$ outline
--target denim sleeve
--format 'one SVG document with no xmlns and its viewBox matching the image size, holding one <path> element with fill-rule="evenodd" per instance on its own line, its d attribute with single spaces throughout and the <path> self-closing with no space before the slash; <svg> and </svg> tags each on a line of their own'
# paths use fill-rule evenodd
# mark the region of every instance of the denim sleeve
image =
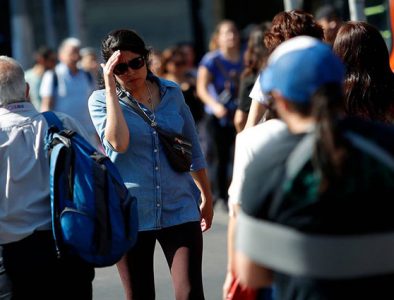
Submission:
<svg viewBox="0 0 394 300">
<path fill-rule="evenodd" d="M 107 119 L 107 114 L 105 96 L 105 90 L 98 90 L 93 92 L 89 98 L 88 107 L 89 105 L 89 113 L 97 133 L 108 155 L 108 151 L 115 151 L 111 144 L 105 139 L 105 131 Z"/>
</svg>

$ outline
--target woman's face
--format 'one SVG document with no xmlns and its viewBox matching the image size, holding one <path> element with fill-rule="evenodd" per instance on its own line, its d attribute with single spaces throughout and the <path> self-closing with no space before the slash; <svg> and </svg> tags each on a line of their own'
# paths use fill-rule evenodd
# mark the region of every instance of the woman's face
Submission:
<svg viewBox="0 0 394 300">
<path fill-rule="evenodd" d="M 116 66 L 114 70 L 115 76 L 120 85 L 127 90 L 135 90 L 144 85 L 147 75 L 147 68 L 145 60 L 140 54 L 129 51 L 122 51 L 117 65 L 119 70 L 122 70 L 121 74 L 116 74 Z M 142 63 L 141 58 L 143 61 Z"/>
<path fill-rule="evenodd" d="M 167 70 L 168 72 L 173 74 L 178 75 L 184 74 L 187 70 L 186 68 L 187 64 L 186 59 L 181 55 L 175 55 L 168 61 L 167 66 Z"/>
<path fill-rule="evenodd" d="M 233 24 L 229 23 L 225 23 L 221 25 L 221 26 L 218 33 L 218 44 L 220 48 L 235 48 L 239 47 L 239 41 L 240 39 L 238 31 L 234 26 Z"/>
</svg>

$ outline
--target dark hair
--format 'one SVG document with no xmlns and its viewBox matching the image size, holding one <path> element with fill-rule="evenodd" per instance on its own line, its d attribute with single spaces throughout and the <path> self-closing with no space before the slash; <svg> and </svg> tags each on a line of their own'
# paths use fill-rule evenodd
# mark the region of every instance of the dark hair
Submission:
<svg viewBox="0 0 394 300">
<path fill-rule="evenodd" d="M 313 159 L 314 166 L 319 170 L 322 177 L 320 188 L 323 192 L 327 186 L 335 183 L 335 181 L 340 180 L 344 167 L 344 163 L 347 156 L 347 146 L 345 141 L 342 136 L 339 123 L 344 114 L 343 93 L 343 88 L 341 84 L 335 83 L 329 83 L 320 87 L 311 97 L 312 109 L 312 114 L 316 121 L 316 136 L 317 134 Z"/>
<path fill-rule="evenodd" d="M 345 91 L 345 107 L 348 114 L 362 117 L 367 119 L 378 120 L 385 122 L 391 122 L 393 118 L 393 112 L 389 109 L 393 109 L 394 93 L 394 76 L 390 68 L 388 50 L 384 40 L 379 31 L 373 26 L 365 22 L 346 22 L 341 27 L 338 32 L 333 48 L 334 52 L 342 59 L 347 68 L 344 85 Z"/>
<path fill-rule="evenodd" d="M 148 69 L 148 77 L 151 72 L 149 69 L 149 57 L 151 49 L 146 46 L 143 40 L 134 30 L 124 29 L 118 29 L 110 32 L 104 39 L 101 44 L 101 51 L 104 62 L 107 62 L 113 53 L 118 50 L 126 51 L 130 51 L 139 54 L 143 56 Z M 105 86 L 103 78 L 99 78 L 99 88 L 105 88 Z"/>
<path fill-rule="evenodd" d="M 167 65 L 177 57 L 181 57 L 182 60 L 186 62 L 185 54 L 181 48 L 181 46 L 172 46 L 172 47 L 164 49 L 162 53 L 162 74 L 164 74 L 168 73 Z"/>
<path fill-rule="evenodd" d="M 150 51 L 143 40 L 134 30 L 124 29 L 119 29 L 110 32 L 107 36 L 102 42 L 101 46 L 101 50 L 104 61 L 107 62 L 113 53 L 118 50 L 129 51 L 142 55 L 145 59 L 147 61 Z"/>
<path fill-rule="evenodd" d="M 293 10 L 288 12 L 284 11 L 279 13 L 273 18 L 271 28 L 265 33 L 264 40 L 265 45 L 268 49 L 270 53 L 280 44 L 286 40 L 297 36 L 304 35 L 314 37 L 320 40 L 323 40 L 324 36 L 323 28 L 316 22 L 312 15 L 303 11 L 297 10 Z"/>
<path fill-rule="evenodd" d="M 330 4 L 325 4 L 317 9 L 315 13 L 315 16 L 316 20 L 326 19 L 328 21 L 336 20 L 340 20 L 342 19 L 340 15 L 338 9 L 337 11 L 336 7 Z"/>
<path fill-rule="evenodd" d="M 263 42 L 264 32 L 270 27 L 270 23 L 266 22 L 257 27 L 251 31 L 243 58 L 245 67 L 241 75 L 241 79 L 252 74 L 256 75 L 264 65 L 268 57 L 268 50 L 265 46 Z"/>
<path fill-rule="evenodd" d="M 45 60 L 46 60 L 50 59 L 52 55 L 56 55 L 56 52 L 52 49 L 46 46 L 40 46 L 35 52 L 35 58 L 36 60 L 41 57 Z"/>
</svg>

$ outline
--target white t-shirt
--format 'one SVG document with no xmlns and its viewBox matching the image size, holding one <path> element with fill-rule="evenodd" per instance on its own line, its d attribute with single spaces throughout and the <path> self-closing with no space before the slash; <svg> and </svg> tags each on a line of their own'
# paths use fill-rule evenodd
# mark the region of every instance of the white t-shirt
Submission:
<svg viewBox="0 0 394 300">
<path fill-rule="evenodd" d="M 267 96 L 262 92 L 260 84 L 260 76 L 259 74 L 252 89 L 249 95 L 250 98 L 259 102 L 260 103 L 267 103 Z"/>
<path fill-rule="evenodd" d="M 244 130 L 238 134 L 236 140 L 234 161 L 232 182 L 229 188 L 229 197 L 230 215 L 232 212 L 231 207 L 235 204 L 240 204 L 242 200 L 240 196 L 241 188 L 245 179 L 245 168 L 253 161 L 256 154 L 271 138 L 283 131 L 287 131 L 287 125 L 282 121 L 278 119 L 272 119 L 265 122 Z"/>
</svg>

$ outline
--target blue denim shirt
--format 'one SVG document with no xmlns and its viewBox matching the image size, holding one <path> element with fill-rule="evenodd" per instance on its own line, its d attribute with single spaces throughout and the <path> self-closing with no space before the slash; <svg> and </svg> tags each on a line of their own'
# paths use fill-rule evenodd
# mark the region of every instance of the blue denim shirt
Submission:
<svg viewBox="0 0 394 300">
<path fill-rule="evenodd" d="M 180 173 L 173 170 L 170 165 L 164 152 L 156 131 L 148 124 L 130 107 L 121 101 L 119 102 L 130 132 L 130 142 L 127 151 L 123 153 L 117 153 L 104 137 L 106 122 L 106 109 L 105 90 L 96 90 L 89 98 L 89 109 L 93 122 L 108 155 L 117 167 L 125 183 L 132 195 L 136 196 L 138 205 L 140 231 L 159 229 L 192 221 L 200 221 L 199 205 L 200 201 L 200 192 L 189 172 Z M 206 163 L 201 149 L 192 115 L 177 84 L 160 78 L 154 77 L 159 86 L 161 101 L 156 107 L 154 111 L 158 125 L 164 129 L 174 132 L 183 134 L 192 141 L 192 163 L 191 170 L 196 171 L 206 167 Z M 141 104 L 147 114 L 152 116 L 151 112 Z"/>
</svg>

